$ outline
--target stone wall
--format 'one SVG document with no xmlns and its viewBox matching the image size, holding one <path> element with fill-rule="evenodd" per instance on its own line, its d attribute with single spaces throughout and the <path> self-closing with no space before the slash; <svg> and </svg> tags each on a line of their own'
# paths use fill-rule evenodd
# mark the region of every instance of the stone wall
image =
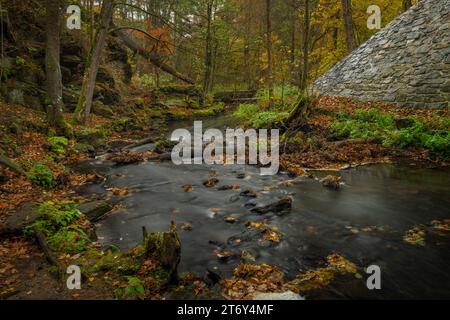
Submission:
<svg viewBox="0 0 450 320">
<path fill-rule="evenodd" d="M 341 61 L 314 83 L 314 91 L 326 96 L 341 96 L 350 97 L 365 101 L 381 101 L 398 104 L 405 107 L 422 108 L 441 108 L 450 107 L 450 0 L 421 0 L 421 2 L 394 20 L 346 58 Z"/>
</svg>

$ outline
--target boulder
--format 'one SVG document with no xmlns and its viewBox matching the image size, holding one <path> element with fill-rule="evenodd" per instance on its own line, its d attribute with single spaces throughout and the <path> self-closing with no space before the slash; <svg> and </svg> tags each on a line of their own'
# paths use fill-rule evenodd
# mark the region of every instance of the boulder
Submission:
<svg viewBox="0 0 450 320">
<path fill-rule="evenodd" d="M 37 205 L 32 202 L 26 202 L 17 208 L 13 214 L 6 218 L 4 225 L 0 227 L 0 235 L 6 235 L 21 234 L 24 227 L 33 222 L 37 217 Z"/>
<path fill-rule="evenodd" d="M 254 213 L 262 215 L 270 212 L 274 213 L 278 215 L 282 215 L 288 211 L 292 208 L 292 198 L 288 197 L 286 197 L 275 201 L 268 204 L 256 204 L 250 211 Z"/>
</svg>

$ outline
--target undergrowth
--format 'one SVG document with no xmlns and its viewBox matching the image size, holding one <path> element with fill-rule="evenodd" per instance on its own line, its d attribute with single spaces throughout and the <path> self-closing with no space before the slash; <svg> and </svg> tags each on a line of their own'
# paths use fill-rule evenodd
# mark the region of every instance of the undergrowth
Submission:
<svg viewBox="0 0 450 320">
<path fill-rule="evenodd" d="M 437 116 L 430 119 L 425 119 L 417 117 L 409 117 L 403 122 L 407 125 L 398 126 L 393 115 L 387 112 L 383 112 L 377 109 L 373 108 L 371 109 L 359 109 L 353 115 L 339 114 L 337 118 L 332 124 L 332 130 L 335 135 L 340 138 L 363 138 L 376 137 L 382 140 L 383 146 L 388 147 L 398 147 L 402 148 L 413 147 L 424 148 L 429 150 L 434 154 L 447 160 L 450 156 L 450 118 L 446 117 L 442 118 Z"/>
</svg>

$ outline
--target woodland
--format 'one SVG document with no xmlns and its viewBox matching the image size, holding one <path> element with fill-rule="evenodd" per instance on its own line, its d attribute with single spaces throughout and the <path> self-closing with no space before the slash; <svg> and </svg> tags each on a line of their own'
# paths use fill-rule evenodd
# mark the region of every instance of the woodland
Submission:
<svg viewBox="0 0 450 320">
<path fill-rule="evenodd" d="M 448 109 L 404 108 L 381 101 L 360 101 L 348 98 L 317 95 L 313 83 L 380 30 L 368 28 L 368 6 L 377 5 L 382 12 L 381 29 L 419 2 L 408 0 L 0 0 L 0 299 L 252 299 L 287 296 L 291 299 L 450 297 L 450 288 L 438 284 L 450 283 L 448 267 L 438 268 L 450 260 L 448 195 L 450 144 L 450 114 Z M 231 127 L 280 130 L 280 173 L 268 181 L 258 177 L 258 166 L 228 166 L 179 169 L 170 162 L 170 152 L 174 144 L 168 137 L 175 128 L 191 128 L 195 119 L 222 130 Z M 386 291 L 366 290 L 366 269 L 372 263 L 387 269 Z M 80 276 L 66 272 L 71 265 L 79 266 Z M 409 287 L 410 276 L 419 275 L 418 285 Z M 408 271 L 395 268 L 395 254 Z M 397 289 L 395 274 L 408 289 Z M 406 268 L 417 258 L 416 269 Z"/>
</svg>

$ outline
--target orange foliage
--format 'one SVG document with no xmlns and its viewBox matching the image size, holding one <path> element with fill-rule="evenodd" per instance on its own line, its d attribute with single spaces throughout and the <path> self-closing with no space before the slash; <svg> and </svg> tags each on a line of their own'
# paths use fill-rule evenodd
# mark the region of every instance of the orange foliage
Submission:
<svg viewBox="0 0 450 320">
<path fill-rule="evenodd" d="M 137 39 L 142 40 L 144 47 L 147 52 L 153 52 L 159 55 L 164 56 L 169 56 L 173 53 L 170 47 L 173 41 L 170 28 L 167 26 L 165 26 L 158 28 L 153 27 L 151 19 L 146 19 L 145 22 L 146 27 L 145 27 L 144 31 L 148 33 L 152 38 L 145 34 L 136 30 L 132 30 L 128 32 Z"/>
</svg>

